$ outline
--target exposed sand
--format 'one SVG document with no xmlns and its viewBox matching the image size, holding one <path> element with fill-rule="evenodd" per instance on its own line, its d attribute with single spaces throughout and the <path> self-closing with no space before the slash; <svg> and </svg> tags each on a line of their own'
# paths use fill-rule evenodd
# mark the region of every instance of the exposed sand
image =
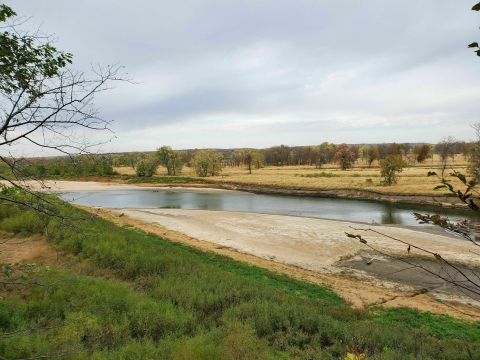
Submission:
<svg viewBox="0 0 480 360">
<path fill-rule="evenodd" d="M 26 186 L 33 191 L 40 191 L 50 193 L 73 192 L 80 192 L 114 190 L 146 190 L 172 188 L 177 188 L 180 190 L 189 190 L 199 192 L 229 192 L 234 190 L 205 187 L 176 185 L 170 184 L 125 184 L 117 182 L 78 181 L 58 180 L 46 180 L 41 182 L 37 181 L 28 181 L 22 182 L 22 186 Z M 0 184 L 4 184 L 8 185 L 10 184 L 4 181 L 0 181 Z"/>
<path fill-rule="evenodd" d="M 112 211 L 118 214 L 122 213 L 131 218 L 150 224 L 155 224 L 200 240 L 207 241 L 259 257 L 315 271 L 334 271 L 333 265 L 339 261 L 351 258 L 367 248 L 357 240 L 346 237 L 345 232 L 361 233 L 374 248 L 396 255 L 407 255 L 407 246 L 367 230 L 371 228 L 391 236 L 406 240 L 413 245 L 423 246 L 450 260 L 480 266 L 480 257 L 472 255 L 473 245 L 465 241 L 449 237 L 396 227 L 366 225 L 348 222 L 300 217 L 220 211 L 170 209 L 120 209 Z M 411 256 L 421 254 L 412 247 Z"/>
</svg>

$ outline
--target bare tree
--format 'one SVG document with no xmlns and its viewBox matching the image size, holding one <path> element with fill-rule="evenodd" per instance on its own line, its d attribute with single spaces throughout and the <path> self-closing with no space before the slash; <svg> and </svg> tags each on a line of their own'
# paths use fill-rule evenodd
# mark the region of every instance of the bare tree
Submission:
<svg viewBox="0 0 480 360">
<path fill-rule="evenodd" d="M 94 96 L 108 89 L 112 81 L 122 80 L 120 66 L 93 67 L 91 76 L 71 69 L 72 54 L 57 50 L 52 44 L 50 37 L 21 31 L 22 19 L 18 20 L 14 11 L 6 5 L 0 5 L 0 53 L 0 168 L 7 169 L 0 174 L 0 205 L 36 210 L 47 218 L 55 217 L 67 226 L 76 227 L 76 219 L 66 216 L 60 203 L 54 199 L 29 187 L 27 180 L 35 180 L 40 187 L 46 186 L 40 177 L 29 175 L 25 168 L 29 160 L 19 157 L 14 148 L 18 146 L 29 146 L 37 151 L 45 150 L 74 158 L 75 155 L 92 153 L 93 148 L 103 142 L 89 142 L 85 139 L 93 132 L 108 130 L 111 122 L 101 118 L 94 104 Z M 28 266 L 17 264 L 0 266 L 1 282 L 17 286 L 23 282 L 24 274 L 31 270 Z"/>
<path fill-rule="evenodd" d="M 18 145 L 27 145 L 70 156 L 88 153 L 100 142 L 90 142 L 86 140 L 90 131 L 103 131 L 109 129 L 110 121 L 102 119 L 94 105 L 95 95 L 109 89 L 111 81 L 122 80 L 119 66 L 93 67 L 90 76 L 69 67 L 72 62 L 72 54 L 57 50 L 52 44 L 49 37 L 21 31 L 14 11 L 6 5 L 0 5 L 0 22 L 4 23 L 0 33 L 0 164 L 9 170 L 8 175 L 1 175 L 0 179 L 11 186 L 27 191 L 36 201 L 29 204 L 39 210 L 45 210 L 39 195 L 29 190 L 24 181 L 31 178 L 22 170 L 25 159 L 16 158 L 12 148 Z M 17 200 L 2 191 L 1 199 L 20 205 Z"/>
</svg>

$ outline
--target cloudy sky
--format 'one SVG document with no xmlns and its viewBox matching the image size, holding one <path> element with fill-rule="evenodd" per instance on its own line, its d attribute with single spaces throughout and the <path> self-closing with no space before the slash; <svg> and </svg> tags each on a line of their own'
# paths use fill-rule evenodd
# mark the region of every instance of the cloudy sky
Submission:
<svg viewBox="0 0 480 360">
<path fill-rule="evenodd" d="M 474 0 L 420 0 L 416 1 L 370 0 L 278 0 L 264 1 L 200 0 L 194 1 L 44 0 L 26 1 L 6 1 L 21 15 L 33 16 L 27 26 L 40 26 L 44 32 L 56 34 L 58 48 L 74 53 L 74 67 L 87 70 L 92 63 L 124 65 L 135 84 L 122 84 L 97 100 L 103 116 L 114 120 L 115 140 L 105 147 L 106 151 L 151 150 L 165 143 L 175 148 L 216 147 L 264 147 L 282 143 L 290 145 L 318 144 L 324 141 L 357 143 L 438 141 L 448 135 L 467 140 L 472 138 L 471 124 L 479 121 L 480 89 L 480 60 L 465 45 L 480 38 L 480 14 L 470 11 Z"/>
</svg>

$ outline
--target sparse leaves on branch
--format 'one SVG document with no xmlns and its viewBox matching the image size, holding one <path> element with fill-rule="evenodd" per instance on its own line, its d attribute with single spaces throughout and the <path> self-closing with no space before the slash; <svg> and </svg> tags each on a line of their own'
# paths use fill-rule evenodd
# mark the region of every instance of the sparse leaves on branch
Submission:
<svg viewBox="0 0 480 360">
<path fill-rule="evenodd" d="M 480 56 L 480 48 L 477 42 L 473 42 L 467 46 L 469 47 L 467 48 L 476 48 L 475 53 L 478 55 L 476 56 Z M 473 11 L 480 11 L 480 3 L 476 3 L 472 8 Z"/>
</svg>

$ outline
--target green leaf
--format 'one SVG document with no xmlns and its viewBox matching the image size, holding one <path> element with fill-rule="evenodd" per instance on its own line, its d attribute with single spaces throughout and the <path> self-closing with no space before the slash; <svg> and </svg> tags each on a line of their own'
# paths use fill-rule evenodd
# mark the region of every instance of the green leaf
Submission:
<svg viewBox="0 0 480 360">
<path fill-rule="evenodd" d="M 472 10 L 475 11 L 480 11 L 480 3 L 478 3 L 472 7 Z"/>
<path fill-rule="evenodd" d="M 433 176 L 437 176 L 437 173 L 434 171 L 428 171 L 427 176 L 428 177 Z"/>
<path fill-rule="evenodd" d="M 474 42 L 470 44 L 469 43 L 468 48 L 477 48 L 479 47 L 477 42 Z"/>
<path fill-rule="evenodd" d="M 467 180 L 464 174 L 457 172 L 455 172 L 450 174 L 453 177 L 455 177 L 459 179 L 463 184 L 467 185 Z"/>
</svg>

